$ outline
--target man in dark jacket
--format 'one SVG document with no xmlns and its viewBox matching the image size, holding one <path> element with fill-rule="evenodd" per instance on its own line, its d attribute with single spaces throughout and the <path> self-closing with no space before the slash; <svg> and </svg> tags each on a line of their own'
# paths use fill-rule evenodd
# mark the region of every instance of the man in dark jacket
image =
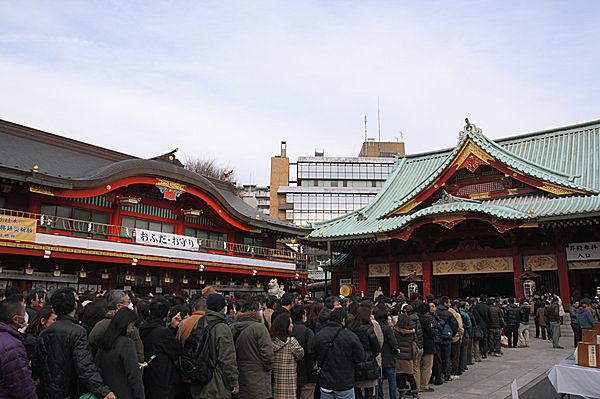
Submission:
<svg viewBox="0 0 600 399">
<path fill-rule="evenodd" d="M 520 322 L 521 317 L 519 307 L 515 303 L 515 298 L 509 298 L 508 305 L 505 311 L 505 322 L 506 326 L 505 330 L 508 340 L 508 348 L 516 348 L 518 341 L 518 329 Z"/>
<path fill-rule="evenodd" d="M 97 351 L 98 345 L 100 340 L 104 335 L 112 319 L 117 311 L 122 308 L 128 308 L 133 310 L 133 305 L 130 296 L 122 290 L 111 290 L 105 295 L 108 303 L 108 311 L 103 319 L 97 322 L 89 334 L 88 339 L 94 355 Z M 134 326 L 132 333 L 127 335 L 132 339 L 136 346 L 136 351 L 138 362 L 143 364 L 144 358 L 143 345 L 140 336 L 138 328 Z"/>
<path fill-rule="evenodd" d="M 225 318 L 226 304 L 225 299 L 221 294 L 215 293 L 208 295 L 206 303 L 207 308 L 205 318 L 207 323 L 216 322 L 210 332 L 208 342 L 210 350 L 211 365 L 215 365 L 211 380 L 203 386 L 193 381 L 191 385 L 192 399 L 226 399 L 231 398 L 232 393 L 236 394 L 239 393 L 238 372 L 236 356 L 236 351 L 231 330 L 229 326 L 225 323 Z"/>
<path fill-rule="evenodd" d="M 314 353 L 321 367 L 320 380 L 321 399 L 346 398 L 354 398 L 354 366 L 362 361 L 365 355 L 362 345 L 355 334 L 344 328 L 347 311 L 343 308 L 336 308 L 331 313 L 328 323 L 315 335 L 312 353 Z"/>
<path fill-rule="evenodd" d="M 500 303 L 500 299 L 494 299 L 488 298 L 488 305 L 490 305 L 490 317 L 488 326 L 489 336 L 488 346 L 489 354 L 493 354 L 495 356 L 501 356 L 501 348 L 500 344 L 501 330 L 505 326 L 504 317 L 503 311 L 499 308 Z"/>
<path fill-rule="evenodd" d="M 488 345 L 489 329 L 489 317 L 490 307 L 486 302 L 488 297 L 484 294 L 482 294 L 477 304 L 474 305 L 472 310 L 475 321 L 475 324 L 479 326 L 481 330 L 482 336 L 479 342 L 479 350 L 481 359 L 486 359 L 489 349 Z"/>
<path fill-rule="evenodd" d="M 302 347 L 304 351 L 304 357 L 297 362 L 297 399 L 308 399 L 313 398 L 316 384 L 316 380 L 313 375 L 312 371 L 315 364 L 314 358 L 311 352 L 313 346 L 314 334 L 312 330 L 305 325 L 306 317 L 305 307 L 302 305 L 296 305 L 291 310 L 291 314 L 293 325 L 293 330 L 291 335 L 295 338 Z"/>
<path fill-rule="evenodd" d="M 74 317 L 77 307 L 77 297 L 75 291 L 71 288 L 63 288 L 56 291 L 49 300 L 57 316 L 57 320 L 49 327 L 41 332 L 32 359 L 32 365 L 34 378 L 39 377 L 41 382 L 39 389 L 40 397 L 51 399 L 77 398 L 82 395 L 89 392 L 100 398 L 115 399 L 115 395 L 111 391 L 104 383 L 93 360 L 86 334 L 85 329 L 78 324 Z"/>
<path fill-rule="evenodd" d="M 144 388 L 147 399 L 169 399 L 173 397 L 175 382 L 179 380 L 176 371 L 175 362 L 181 353 L 182 348 L 181 344 L 170 329 L 165 324 L 169 308 L 169 302 L 161 298 L 155 300 L 150 304 L 148 320 L 144 321 L 140 327 L 140 334 L 144 349 L 145 362 L 148 362 L 153 355 L 157 356 L 148 364 L 143 373 Z"/>
<path fill-rule="evenodd" d="M 239 399 L 266 399 L 272 397 L 271 377 L 274 361 L 273 344 L 269 333 L 266 327 L 262 322 L 261 316 L 258 310 L 258 303 L 251 299 L 241 299 L 236 302 L 238 312 L 236 322 L 230 326 L 235 344 L 237 366 L 239 373 Z"/>
<path fill-rule="evenodd" d="M 25 307 L 20 300 L 11 299 L 0 302 L 0 398 L 15 399 L 33 399 L 37 398 L 35 387 L 32 379 L 27 357 L 21 334 L 17 331 L 24 322 L 25 316 Z"/>
<path fill-rule="evenodd" d="M 449 310 L 450 305 L 450 301 L 448 297 L 445 296 L 441 298 L 440 303 L 437 309 L 436 314 L 442 321 L 445 325 L 441 327 L 444 329 L 446 325 L 450 327 L 452 331 L 452 336 L 456 335 L 458 331 L 458 323 L 456 319 Z M 451 353 L 451 337 L 446 336 L 442 336 L 441 349 L 442 371 L 445 381 L 450 381 L 451 379 L 452 362 Z"/>
</svg>

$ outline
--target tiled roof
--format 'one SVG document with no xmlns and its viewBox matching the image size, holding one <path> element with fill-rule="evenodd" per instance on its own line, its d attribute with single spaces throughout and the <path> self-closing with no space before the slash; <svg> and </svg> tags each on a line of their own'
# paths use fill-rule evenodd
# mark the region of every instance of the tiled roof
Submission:
<svg viewBox="0 0 600 399">
<path fill-rule="evenodd" d="M 299 227 L 288 222 L 280 221 L 262 213 L 245 202 L 231 191 L 218 186 L 206 177 L 186 169 L 177 164 L 153 159 L 142 159 L 35 129 L 0 120 L 0 176 L 38 184 L 69 189 L 95 187 L 116 177 L 120 177 L 145 174 L 160 177 L 168 177 L 202 189 L 212 196 L 230 213 L 254 227 L 274 230 L 293 235 L 306 235 L 309 229 Z M 34 177 L 31 172 L 35 164 L 39 167 Z"/>
<path fill-rule="evenodd" d="M 363 236 L 396 230 L 419 217 L 445 213 L 468 212 L 479 212 L 503 219 L 525 219 L 540 220 L 546 217 L 587 213 L 600 213 L 600 120 L 588 123 L 492 141 L 481 134 L 474 131 L 463 133 L 456 148 L 415 155 L 410 155 L 399 158 L 392 172 L 383 187 L 373 200 L 363 208 L 332 220 L 313 224 L 312 238 Z M 577 190 L 587 194 L 553 198 L 544 195 L 491 199 L 474 203 L 460 200 L 450 203 L 438 203 L 412 213 L 386 216 L 430 185 L 456 157 L 467 139 L 471 139 L 477 146 L 502 163 L 516 170 L 544 181 Z"/>
</svg>

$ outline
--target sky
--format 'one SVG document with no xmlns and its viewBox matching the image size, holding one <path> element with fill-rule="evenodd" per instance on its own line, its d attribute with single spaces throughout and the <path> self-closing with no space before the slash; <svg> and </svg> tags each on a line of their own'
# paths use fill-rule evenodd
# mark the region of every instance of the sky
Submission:
<svg viewBox="0 0 600 399">
<path fill-rule="evenodd" d="M 379 99 L 381 140 L 388 141 L 405 140 L 407 153 L 417 153 L 455 146 L 466 116 L 491 139 L 600 119 L 600 30 L 598 1 L 432 1 L 288 1 L 82 0 L 22 1 L 0 0 L 0 118 L 148 159 L 180 147 L 179 158 L 211 159 L 233 170 L 239 184 L 268 185 L 270 157 L 279 153 L 280 141 L 285 140 L 291 162 L 318 149 L 331 156 L 357 156 L 364 138 L 364 119 L 367 115 L 368 136 L 378 138 L 377 105 Z"/>
</svg>

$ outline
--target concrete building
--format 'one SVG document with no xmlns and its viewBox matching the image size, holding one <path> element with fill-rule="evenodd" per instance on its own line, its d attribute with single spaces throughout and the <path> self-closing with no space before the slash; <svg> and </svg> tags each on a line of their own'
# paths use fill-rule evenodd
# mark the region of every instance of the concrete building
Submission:
<svg viewBox="0 0 600 399">
<path fill-rule="evenodd" d="M 290 163 L 287 154 L 286 142 L 282 142 L 280 155 L 271 158 L 271 179 L 270 192 L 271 210 L 270 215 L 275 218 L 301 225 L 305 225 L 312 222 L 323 221 L 338 217 L 366 205 L 378 192 L 392 170 L 396 160 L 396 155 L 404 155 L 404 142 L 376 142 L 371 140 L 364 142 L 358 157 L 329 157 L 318 151 L 314 156 L 299 157 L 296 163 Z"/>
<path fill-rule="evenodd" d="M 269 186 L 258 186 L 249 184 L 247 185 L 243 185 L 240 193 L 240 197 L 247 203 L 258 210 L 262 212 L 266 215 L 269 215 L 270 211 L 270 190 Z"/>
</svg>

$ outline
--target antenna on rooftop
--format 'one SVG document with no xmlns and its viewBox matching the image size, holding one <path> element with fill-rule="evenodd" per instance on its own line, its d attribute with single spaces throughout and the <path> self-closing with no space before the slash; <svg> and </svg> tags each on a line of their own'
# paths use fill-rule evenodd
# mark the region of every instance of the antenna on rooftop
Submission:
<svg viewBox="0 0 600 399">
<path fill-rule="evenodd" d="M 368 137 L 367 134 L 367 115 L 364 115 L 364 126 L 365 142 L 366 142 Z"/>
<path fill-rule="evenodd" d="M 377 109 L 378 127 L 378 141 L 381 142 L 381 138 L 380 113 L 380 98 L 378 95 L 377 100 Z"/>
<path fill-rule="evenodd" d="M 403 136 L 403 132 L 404 131 L 400 130 L 400 134 L 401 142 L 404 142 Z"/>
</svg>

